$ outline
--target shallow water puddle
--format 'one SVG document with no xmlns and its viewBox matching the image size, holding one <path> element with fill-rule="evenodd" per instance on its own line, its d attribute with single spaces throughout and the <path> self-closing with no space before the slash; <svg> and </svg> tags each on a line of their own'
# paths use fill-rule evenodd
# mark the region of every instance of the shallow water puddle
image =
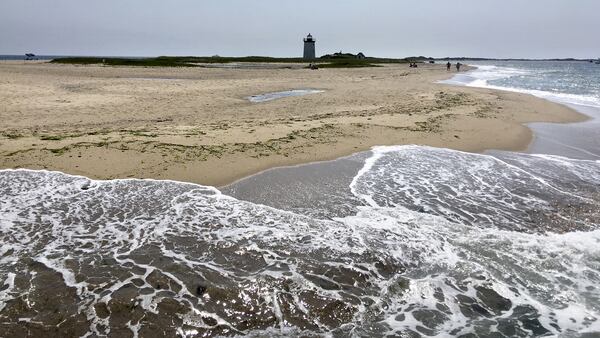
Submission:
<svg viewBox="0 0 600 338">
<path fill-rule="evenodd" d="M 285 91 L 262 94 L 258 95 L 254 95 L 247 98 L 250 102 L 257 103 L 265 102 L 274 100 L 288 97 L 301 96 L 320 93 L 324 92 L 323 90 L 309 89 L 298 89 L 294 90 Z"/>
</svg>

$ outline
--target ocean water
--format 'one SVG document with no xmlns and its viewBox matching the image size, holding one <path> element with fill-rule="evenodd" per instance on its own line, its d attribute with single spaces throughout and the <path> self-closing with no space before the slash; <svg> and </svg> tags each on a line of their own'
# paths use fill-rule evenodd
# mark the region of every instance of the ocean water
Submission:
<svg viewBox="0 0 600 338">
<path fill-rule="evenodd" d="M 600 65 L 593 63 L 580 61 L 482 61 L 480 62 L 469 62 L 469 64 L 478 68 L 473 71 L 463 73 L 446 82 L 477 87 L 486 87 L 527 93 L 562 103 L 572 104 L 596 107 L 600 107 Z"/>
<path fill-rule="evenodd" d="M 9 337 L 56 332 L 82 336 L 102 336 L 112 334 L 203 336 L 323 335 L 384 337 L 389 335 L 426 336 L 538 336 L 562 334 L 570 337 L 600 330 L 600 163 L 552 156 L 505 153 L 494 156 L 415 146 L 375 148 L 349 186 L 354 211 L 338 218 L 333 207 L 329 217 L 313 217 L 310 211 L 292 212 L 238 200 L 209 187 L 166 181 L 136 180 L 97 181 L 55 172 L 19 170 L 0 171 L 0 279 L 0 332 Z"/>
<path fill-rule="evenodd" d="M 444 149 L 410 145 L 379 147 L 346 160 L 350 169 L 340 170 L 340 179 L 321 180 L 308 174 L 317 190 L 299 183 L 295 189 L 280 188 L 281 193 L 259 203 L 232 197 L 235 188 L 222 189 L 172 181 L 134 180 L 98 181 L 56 172 L 24 170 L 0 170 L 0 336 L 147 337 L 263 336 L 302 337 L 594 337 L 600 335 L 600 159 L 506 152 L 475 154 Z M 551 92 L 549 88 L 533 89 L 514 81 L 512 89 Z M 278 185 L 274 180 L 254 188 L 275 191 Z M 585 91 L 565 94 L 587 97 L 595 94 Z"/>
<path fill-rule="evenodd" d="M 535 132 L 535 138 L 527 152 L 551 154 L 580 159 L 587 159 L 596 160 L 600 159 L 600 65 L 581 61 L 519 61 L 503 61 L 493 62 L 487 61 L 469 63 L 478 69 L 456 75 L 450 80 L 442 82 L 450 84 L 497 89 L 531 94 L 548 100 L 566 105 L 592 118 L 584 123 L 564 124 L 533 123 L 528 126 Z"/>
<path fill-rule="evenodd" d="M 23 60 L 27 57 L 23 54 L 24 55 L 0 55 L 0 61 L 14 61 Z M 61 57 L 61 56 L 37 55 L 33 58 L 40 60 L 51 60 L 56 58 Z"/>
</svg>

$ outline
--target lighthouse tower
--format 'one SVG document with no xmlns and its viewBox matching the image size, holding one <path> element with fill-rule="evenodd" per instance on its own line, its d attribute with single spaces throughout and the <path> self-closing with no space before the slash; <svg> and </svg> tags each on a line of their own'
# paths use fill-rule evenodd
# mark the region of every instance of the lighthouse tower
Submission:
<svg viewBox="0 0 600 338">
<path fill-rule="evenodd" d="M 308 36 L 304 39 L 304 51 L 303 58 L 306 59 L 311 60 L 316 59 L 315 45 L 316 41 L 310 33 L 309 32 Z"/>
</svg>

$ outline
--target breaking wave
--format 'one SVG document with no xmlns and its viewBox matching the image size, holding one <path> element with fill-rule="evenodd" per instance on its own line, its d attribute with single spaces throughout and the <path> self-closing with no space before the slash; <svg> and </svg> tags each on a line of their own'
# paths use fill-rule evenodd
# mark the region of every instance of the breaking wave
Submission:
<svg viewBox="0 0 600 338">
<path fill-rule="evenodd" d="M 495 89 L 529 94 L 558 103 L 596 107 L 600 107 L 600 82 L 593 74 L 599 72 L 600 67 L 583 63 L 584 67 L 593 67 L 589 69 L 579 69 L 575 71 L 568 64 L 558 67 L 553 63 L 539 62 L 537 64 L 543 65 L 548 63 L 548 66 L 533 67 L 536 63 L 530 62 L 528 67 L 512 67 L 504 65 L 475 65 L 476 69 L 466 73 L 456 75 L 451 79 L 442 82 L 442 83 L 475 87 Z"/>
<path fill-rule="evenodd" d="M 168 181 L 136 180 L 99 181 L 55 172 L 20 170 L 0 171 L 0 329 L 4 336 L 17 336 L 56 334 L 95 337 L 111 335 L 156 336 L 362 336 L 381 337 L 390 335 L 421 336 L 534 336 L 555 335 L 576 336 L 600 330 L 600 162 L 571 160 L 562 157 L 505 153 L 489 156 L 420 146 L 376 147 L 352 182 L 350 191 L 363 202 L 350 217 L 320 219 L 234 199 L 211 187 Z"/>
</svg>

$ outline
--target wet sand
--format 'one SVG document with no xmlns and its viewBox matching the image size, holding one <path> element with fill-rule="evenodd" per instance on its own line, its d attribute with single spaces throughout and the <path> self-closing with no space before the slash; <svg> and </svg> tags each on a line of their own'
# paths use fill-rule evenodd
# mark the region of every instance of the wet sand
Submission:
<svg viewBox="0 0 600 338">
<path fill-rule="evenodd" d="M 527 126 L 534 131 L 534 138 L 526 151 L 529 153 L 539 153 L 563 156 L 576 159 L 587 160 L 600 160 L 600 108 L 580 105 L 570 105 L 570 107 L 590 117 L 590 120 L 578 123 L 566 124 L 539 123 L 532 123 Z"/>
<path fill-rule="evenodd" d="M 364 161 L 373 154 L 369 151 L 329 161 L 317 162 L 294 166 L 274 168 L 252 175 L 221 188 L 222 192 L 235 198 L 256 203 L 321 219 L 331 219 L 356 214 L 359 206 L 366 205 L 353 195 L 349 187 L 353 179 L 364 165 Z M 578 105 L 567 105 L 590 118 L 589 120 L 573 123 L 555 123 L 535 122 L 526 125 L 533 131 L 533 140 L 523 152 L 531 154 L 545 154 L 562 156 L 582 160 L 600 160 L 600 136 L 600 108 Z M 483 153 L 502 158 L 505 152 L 490 149 Z"/>
<path fill-rule="evenodd" d="M 420 144 L 469 151 L 481 151 L 487 149 L 524 150 L 532 140 L 532 132 L 524 124 L 532 122 L 582 122 L 586 117 L 569 108 L 527 95 L 484 89 L 451 86 L 435 83 L 451 76 L 442 65 L 424 65 L 414 70 L 405 65 L 388 65 L 376 68 L 311 70 L 305 69 L 134 68 L 129 67 L 77 66 L 42 63 L 2 62 L 0 66 L 0 146 L 0 168 L 48 169 L 100 179 L 135 177 L 140 178 L 168 179 L 220 186 L 269 168 L 337 158 L 369 149 L 375 145 Z M 246 98 L 256 95 L 306 88 L 324 91 L 316 94 L 284 98 L 267 102 L 253 103 Z"/>
<path fill-rule="evenodd" d="M 273 207 L 280 210 L 284 210 L 307 215 L 320 219 L 332 219 L 336 217 L 343 217 L 356 214 L 358 206 L 365 204 L 350 192 L 349 186 L 353 179 L 364 165 L 364 161 L 373 154 L 369 150 L 334 160 L 317 162 L 293 166 L 273 168 L 242 179 L 219 189 L 222 193 L 239 199 Z"/>
</svg>

